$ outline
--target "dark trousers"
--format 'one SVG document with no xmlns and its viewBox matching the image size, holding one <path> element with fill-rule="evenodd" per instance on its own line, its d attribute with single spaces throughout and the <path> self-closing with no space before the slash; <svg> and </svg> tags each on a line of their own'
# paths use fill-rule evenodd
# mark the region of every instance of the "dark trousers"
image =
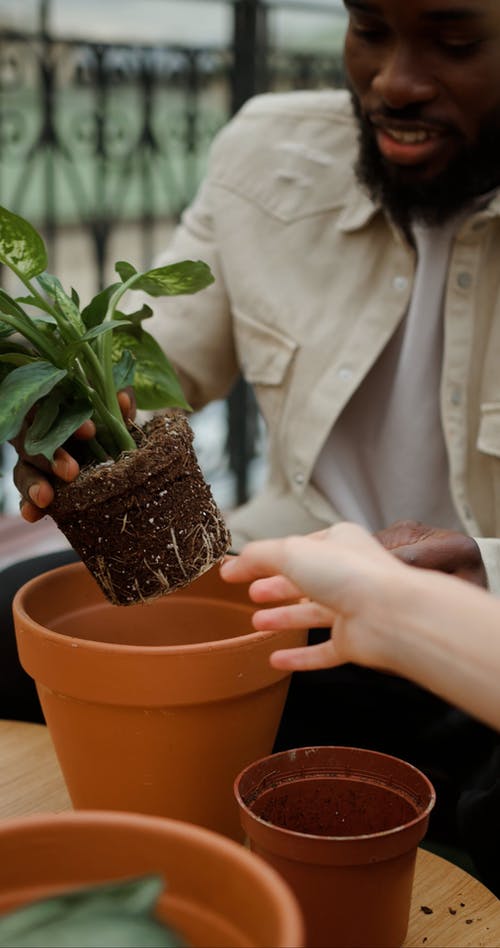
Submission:
<svg viewBox="0 0 500 948">
<path fill-rule="evenodd" d="M 40 723 L 44 723 L 44 719 L 33 680 L 24 671 L 18 660 L 12 612 L 12 601 L 15 594 L 22 585 L 35 576 L 54 568 L 76 560 L 78 556 L 71 550 L 64 550 L 43 555 L 16 563 L 0 571 L 0 718 Z"/>
</svg>

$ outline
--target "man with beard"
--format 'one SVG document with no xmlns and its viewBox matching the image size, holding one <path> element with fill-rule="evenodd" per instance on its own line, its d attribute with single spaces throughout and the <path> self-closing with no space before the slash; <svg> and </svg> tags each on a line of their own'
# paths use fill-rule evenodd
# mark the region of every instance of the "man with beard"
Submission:
<svg viewBox="0 0 500 948">
<path fill-rule="evenodd" d="M 236 549 L 249 539 L 310 532 L 340 519 L 360 522 L 404 560 L 500 590 L 500 404 L 500 266 L 500 11 L 496 0 L 349 0 L 345 60 L 349 91 L 300 92 L 258 97 L 247 104 L 215 141 L 208 175 L 161 262 L 189 257 L 210 263 L 216 283 L 194 299 L 176 298 L 159 305 L 149 326 L 180 372 L 188 399 L 195 408 L 226 395 L 240 371 L 253 387 L 268 429 L 268 484 L 254 499 L 228 517 Z M 349 667 L 294 675 L 276 748 L 327 743 L 373 747 L 408 759 L 428 772 L 439 794 L 430 835 L 469 848 L 489 885 L 500 887 L 490 863 L 496 836 L 482 827 L 496 773 L 492 756 L 498 736 L 441 701 L 395 676 Z M 16 473 L 26 519 L 37 519 L 51 498 L 51 488 L 34 466 L 21 462 Z M 76 475 L 77 465 L 62 454 L 68 479 Z M 311 632 L 311 642 L 329 633 Z"/>
</svg>

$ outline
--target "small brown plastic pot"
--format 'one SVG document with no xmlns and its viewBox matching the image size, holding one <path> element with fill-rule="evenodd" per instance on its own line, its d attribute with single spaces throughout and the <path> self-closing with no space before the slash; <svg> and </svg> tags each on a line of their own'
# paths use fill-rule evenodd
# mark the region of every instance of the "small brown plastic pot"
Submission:
<svg viewBox="0 0 500 948">
<path fill-rule="evenodd" d="M 216 566 L 189 586 L 150 603 L 119 607 L 109 602 L 82 563 L 76 563 L 47 572 L 29 581 L 16 594 L 13 609 L 20 662 L 36 682 L 41 704 L 72 802 L 76 808 L 127 810 L 171 817 L 202 825 L 240 840 L 242 832 L 232 788 L 236 773 L 253 760 L 271 752 L 291 676 L 270 667 L 269 654 L 276 648 L 304 644 L 306 631 L 256 632 L 250 621 L 254 610 L 246 588 L 224 584 Z"/>
<path fill-rule="evenodd" d="M 177 821 L 128 813 L 82 811 L 57 814 L 44 814 L 0 822 L 0 915 L 29 902 L 82 886 L 155 873 L 163 876 L 166 886 L 156 906 L 157 917 L 178 932 L 185 943 L 195 948 L 300 948 L 304 944 L 302 918 L 295 898 L 286 884 L 268 865 L 236 843 L 210 831 Z"/>
<path fill-rule="evenodd" d="M 435 791 L 427 777 L 409 763 L 385 754 L 350 747 L 309 747 L 271 755 L 248 766 L 235 780 L 235 795 L 239 805 L 241 822 L 252 848 L 282 874 L 295 893 L 305 916 L 307 948 L 396 948 L 403 943 L 407 932 L 417 847 L 427 830 L 430 813 L 435 803 Z"/>
</svg>

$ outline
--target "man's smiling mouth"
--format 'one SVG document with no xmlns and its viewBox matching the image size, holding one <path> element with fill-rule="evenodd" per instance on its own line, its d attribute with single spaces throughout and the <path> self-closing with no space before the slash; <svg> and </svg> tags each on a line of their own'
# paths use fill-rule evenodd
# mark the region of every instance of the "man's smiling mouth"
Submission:
<svg viewBox="0 0 500 948">
<path fill-rule="evenodd" d="M 380 129 L 397 142 L 412 144 L 425 142 L 439 136 L 439 132 L 421 129 L 415 130 L 407 130 L 403 131 L 389 126 L 386 126 Z"/>
</svg>

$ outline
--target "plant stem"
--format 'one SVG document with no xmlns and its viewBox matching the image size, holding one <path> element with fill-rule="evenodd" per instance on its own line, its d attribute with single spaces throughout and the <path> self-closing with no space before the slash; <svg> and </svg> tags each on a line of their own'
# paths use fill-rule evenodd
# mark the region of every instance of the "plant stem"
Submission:
<svg viewBox="0 0 500 948">
<path fill-rule="evenodd" d="M 117 452 L 136 450 L 137 446 L 129 432 L 123 419 L 118 401 L 113 378 L 111 338 L 108 347 L 104 348 L 101 362 L 90 344 L 86 341 L 81 344 L 79 355 L 75 361 L 75 368 L 100 420 L 109 431 L 117 448 Z M 48 305 L 62 335 L 70 343 L 79 341 L 81 337 L 76 327 L 69 325 L 60 317 L 56 307 L 47 302 L 21 273 L 16 273 L 32 295 L 35 301 Z M 123 294 L 114 294 L 118 299 Z M 91 386 L 86 375 L 90 376 Z M 85 363 L 85 368 L 82 367 L 81 362 Z"/>
<path fill-rule="evenodd" d="M 31 323 L 27 327 L 23 321 L 12 315 L 1 313 L 1 321 L 10 326 L 25 337 L 40 353 L 43 357 L 60 368 L 65 368 L 65 361 L 62 354 L 57 352 L 55 346 L 51 346 L 40 332 Z"/>
<path fill-rule="evenodd" d="M 94 454 L 97 459 L 103 462 L 109 460 L 107 453 L 103 449 L 99 443 L 94 437 L 87 442 L 89 448 Z"/>
<path fill-rule="evenodd" d="M 110 411 L 107 404 L 101 397 L 98 392 L 86 383 L 85 387 L 88 396 L 94 406 L 95 413 L 101 422 L 109 431 L 117 448 L 117 455 L 123 451 L 137 450 L 137 446 L 126 426 L 120 413 L 119 419 Z"/>
</svg>

